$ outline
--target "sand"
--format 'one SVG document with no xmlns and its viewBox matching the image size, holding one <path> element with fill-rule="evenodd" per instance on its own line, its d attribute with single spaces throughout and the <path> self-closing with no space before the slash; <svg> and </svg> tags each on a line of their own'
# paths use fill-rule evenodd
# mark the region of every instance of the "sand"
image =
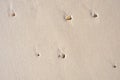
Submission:
<svg viewBox="0 0 120 80">
<path fill-rule="evenodd" d="M 120 80 L 120 9 L 119 0 L 0 0 L 0 80 Z"/>
</svg>

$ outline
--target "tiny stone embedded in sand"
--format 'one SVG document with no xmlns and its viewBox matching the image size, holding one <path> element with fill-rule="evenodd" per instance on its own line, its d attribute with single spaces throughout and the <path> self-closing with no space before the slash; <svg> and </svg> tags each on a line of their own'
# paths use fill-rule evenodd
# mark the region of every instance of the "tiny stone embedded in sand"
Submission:
<svg viewBox="0 0 120 80">
<path fill-rule="evenodd" d="M 65 20 L 72 20 L 72 16 L 68 15 L 69 16 L 65 16 Z"/>
</svg>

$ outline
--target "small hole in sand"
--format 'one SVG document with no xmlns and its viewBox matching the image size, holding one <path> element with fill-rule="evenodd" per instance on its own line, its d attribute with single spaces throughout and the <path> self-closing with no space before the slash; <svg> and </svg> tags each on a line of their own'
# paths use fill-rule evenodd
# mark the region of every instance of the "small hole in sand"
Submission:
<svg viewBox="0 0 120 80">
<path fill-rule="evenodd" d="M 117 66 L 115 65 L 113 65 L 113 68 L 117 68 Z"/>
<path fill-rule="evenodd" d="M 12 14 L 11 12 L 11 16 L 14 17 L 15 15 L 14 11 Z"/>
<path fill-rule="evenodd" d="M 72 20 L 72 16 L 65 16 L 65 20 Z"/>
<path fill-rule="evenodd" d="M 98 14 L 94 12 L 92 12 L 90 13 L 93 18 L 97 18 L 98 16 Z"/>
<path fill-rule="evenodd" d="M 37 56 L 40 56 L 38 53 Z"/>
<path fill-rule="evenodd" d="M 64 59 L 65 58 L 65 54 L 60 54 L 59 53 L 58 58 L 60 58 Z"/>
<path fill-rule="evenodd" d="M 41 55 L 38 53 L 36 53 L 36 56 L 39 57 Z"/>
</svg>

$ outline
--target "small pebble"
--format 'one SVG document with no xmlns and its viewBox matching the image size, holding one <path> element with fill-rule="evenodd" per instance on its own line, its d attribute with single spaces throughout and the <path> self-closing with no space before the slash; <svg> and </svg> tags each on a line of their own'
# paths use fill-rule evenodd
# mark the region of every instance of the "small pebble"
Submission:
<svg viewBox="0 0 120 80">
<path fill-rule="evenodd" d="M 65 20 L 71 20 L 73 18 L 70 16 L 65 16 Z"/>
</svg>

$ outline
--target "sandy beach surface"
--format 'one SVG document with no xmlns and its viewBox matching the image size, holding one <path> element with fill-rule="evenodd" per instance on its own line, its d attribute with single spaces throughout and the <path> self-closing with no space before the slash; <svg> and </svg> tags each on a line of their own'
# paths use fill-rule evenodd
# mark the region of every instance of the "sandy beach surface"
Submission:
<svg viewBox="0 0 120 80">
<path fill-rule="evenodd" d="M 0 0 L 0 80 L 120 80 L 120 0 Z"/>
</svg>

